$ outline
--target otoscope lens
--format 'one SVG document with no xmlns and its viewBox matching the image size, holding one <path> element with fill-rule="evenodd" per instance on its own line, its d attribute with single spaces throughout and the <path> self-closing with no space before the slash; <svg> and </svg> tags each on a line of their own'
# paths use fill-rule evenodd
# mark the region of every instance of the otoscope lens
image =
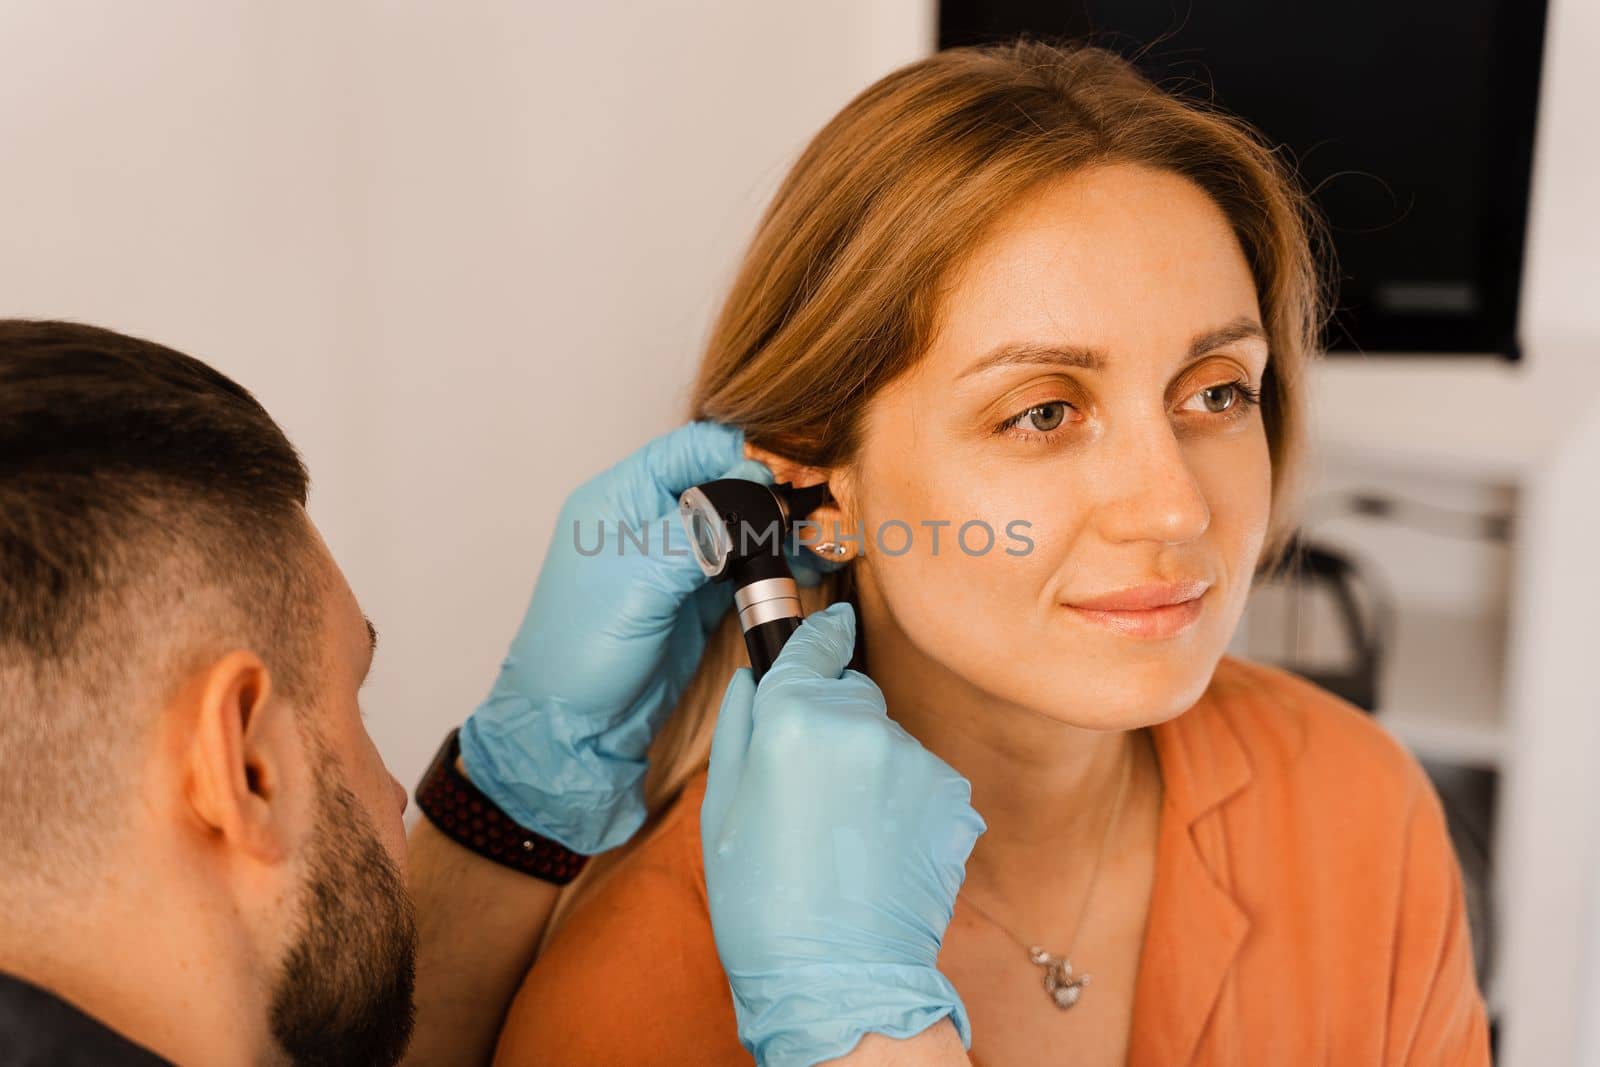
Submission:
<svg viewBox="0 0 1600 1067">
<path fill-rule="evenodd" d="M 697 509 L 691 513 L 691 533 L 696 553 L 704 567 L 714 570 L 720 565 L 724 556 L 720 526 L 707 517 L 704 511 Z"/>
</svg>

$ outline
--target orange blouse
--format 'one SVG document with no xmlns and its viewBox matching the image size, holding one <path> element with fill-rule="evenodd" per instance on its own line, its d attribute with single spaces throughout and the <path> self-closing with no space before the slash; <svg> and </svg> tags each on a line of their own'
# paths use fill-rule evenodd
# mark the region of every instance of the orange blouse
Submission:
<svg viewBox="0 0 1600 1067">
<path fill-rule="evenodd" d="M 1359 708 L 1283 669 L 1224 655 L 1202 697 L 1182 715 L 1151 728 L 1164 786 L 1154 881 L 1134 996 L 1130 1067 L 1175 1067 L 1186 1064 L 1489 1065 L 1487 1011 L 1476 982 L 1460 872 L 1437 793 L 1415 758 Z M 698 820 L 707 777 L 701 770 L 644 842 L 573 912 L 521 984 L 498 1043 L 496 1065 L 716 1067 L 753 1062 L 738 1040 L 731 994 L 717 954 L 708 910 Z"/>
</svg>

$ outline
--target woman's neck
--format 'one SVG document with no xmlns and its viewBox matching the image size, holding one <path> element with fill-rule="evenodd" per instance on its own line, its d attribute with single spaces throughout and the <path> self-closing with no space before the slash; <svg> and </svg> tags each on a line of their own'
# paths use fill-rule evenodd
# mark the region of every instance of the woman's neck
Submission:
<svg viewBox="0 0 1600 1067">
<path fill-rule="evenodd" d="M 1086 886 L 1103 839 L 1106 843 L 1106 866 L 1111 868 L 1125 836 L 1117 830 L 1145 824 L 1144 817 L 1159 809 L 1161 786 L 1153 741 L 1147 728 L 1122 731 L 1090 730 L 1070 725 L 1029 708 L 995 700 L 913 646 L 889 619 L 872 628 L 868 673 L 885 694 L 889 716 L 972 783 L 972 804 L 987 824 L 968 861 L 962 893 L 992 911 L 998 905 L 1018 924 L 1044 931 L 1063 920 L 1061 900 Z M 1130 776 L 1116 824 L 1105 838 L 1124 769 Z"/>
</svg>

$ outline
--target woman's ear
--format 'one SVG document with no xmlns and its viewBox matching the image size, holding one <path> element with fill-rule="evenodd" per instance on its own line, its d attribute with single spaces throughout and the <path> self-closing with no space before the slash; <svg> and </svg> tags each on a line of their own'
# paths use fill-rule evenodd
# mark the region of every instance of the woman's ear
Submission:
<svg viewBox="0 0 1600 1067">
<path fill-rule="evenodd" d="M 801 488 L 823 483 L 828 485 L 830 498 L 811 512 L 806 521 L 814 525 L 799 530 L 800 544 L 818 558 L 829 563 L 846 563 L 863 552 L 865 538 L 859 536 L 854 524 L 852 502 L 853 490 L 848 471 L 842 468 L 826 468 L 807 466 L 746 441 L 745 456 L 762 462 L 772 471 L 776 483 L 788 483 Z M 819 550 L 819 546 L 840 545 L 843 551 Z"/>
<path fill-rule="evenodd" d="M 771 470 L 777 483 L 788 483 L 801 487 L 812 485 L 827 480 L 825 469 L 806 466 L 762 447 L 746 442 L 744 448 L 746 458 L 754 459 L 762 463 Z"/>
</svg>

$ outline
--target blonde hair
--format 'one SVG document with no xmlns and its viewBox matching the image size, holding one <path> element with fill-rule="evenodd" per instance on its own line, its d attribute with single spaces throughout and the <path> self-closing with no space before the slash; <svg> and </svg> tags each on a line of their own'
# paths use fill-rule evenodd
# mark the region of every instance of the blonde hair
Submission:
<svg viewBox="0 0 1600 1067">
<path fill-rule="evenodd" d="M 687 414 L 742 427 L 748 441 L 813 468 L 846 466 L 858 452 L 866 406 L 879 390 L 915 362 L 932 336 L 939 286 L 980 242 L 989 223 L 1038 184 L 1099 164 L 1135 163 L 1185 176 L 1210 195 L 1230 221 L 1252 271 L 1271 351 L 1262 389 L 1262 410 L 1272 467 L 1272 517 L 1261 557 L 1269 566 L 1289 549 L 1298 518 L 1304 447 L 1304 370 L 1316 353 L 1327 305 L 1322 229 L 1294 175 L 1249 126 L 1207 104 L 1163 93 L 1116 54 L 1099 48 L 1023 38 L 1000 44 L 946 50 L 903 66 L 861 92 L 813 138 L 790 170 L 761 221 L 711 333 Z M 653 745 L 645 790 L 649 819 L 632 843 L 595 858 L 559 898 L 539 951 L 570 912 L 650 832 L 690 779 L 707 764 L 716 714 L 732 672 L 748 663 L 736 614 L 730 611 L 712 635 L 700 666 Z M 807 613 L 854 594 L 848 568 L 801 592 Z"/>
</svg>

